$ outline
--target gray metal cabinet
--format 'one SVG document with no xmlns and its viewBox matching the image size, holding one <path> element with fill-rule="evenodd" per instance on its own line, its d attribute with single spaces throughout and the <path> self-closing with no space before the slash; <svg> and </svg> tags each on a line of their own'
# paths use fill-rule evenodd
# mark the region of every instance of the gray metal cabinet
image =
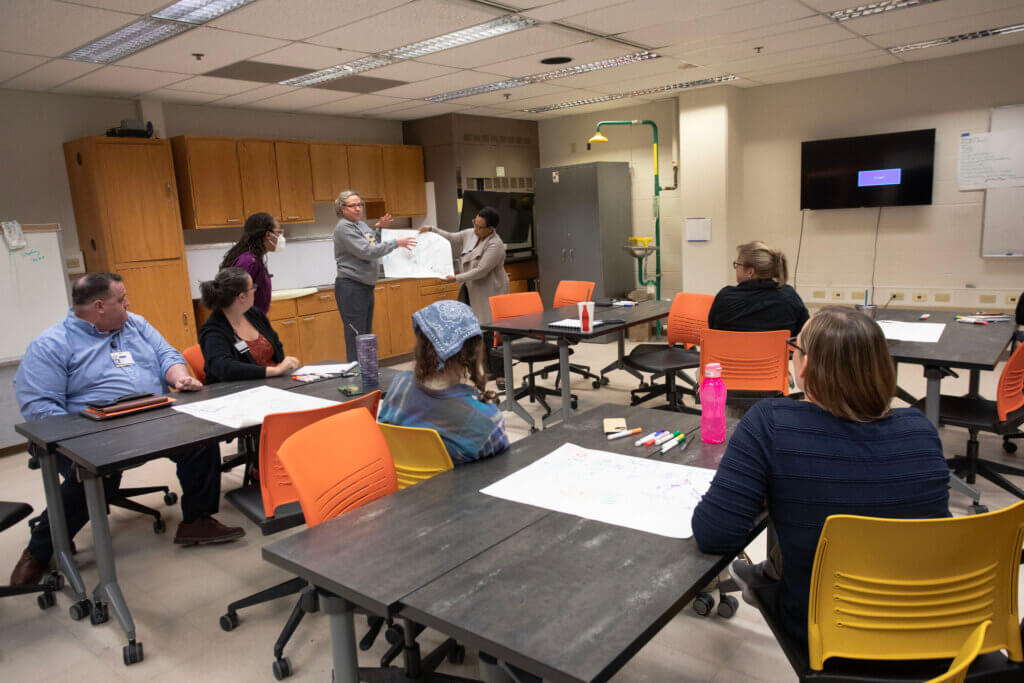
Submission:
<svg viewBox="0 0 1024 683">
<path fill-rule="evenodd" d="M 560 280 L 583 280 L 595 282 L 595 297 L 619 296 L 636 287 L 633 261 L 623 249 L 632 233 L 631 182 L 629 167 L 626 162 L 595 162 L 586 164 L 538 169 L 534 171 L 535 205 L 534 212 L 536 248 L 537 252 L 541 295 L 546 307 L 551 306 L 555 290 Z"/>
</svg>

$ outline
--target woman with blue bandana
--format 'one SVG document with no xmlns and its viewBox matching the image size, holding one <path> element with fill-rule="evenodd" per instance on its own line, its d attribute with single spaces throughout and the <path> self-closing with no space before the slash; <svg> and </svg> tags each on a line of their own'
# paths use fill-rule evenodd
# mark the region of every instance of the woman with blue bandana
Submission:
<svg viewBox="0 0 1024 683">
<path fill-rule="evenodd" d="M 402 426 L 434 429 L 438 432 L 456 466 L 504 452 L 509 445 L 502 414 L 494 403 L 495 393 L 486 390 L 485 353 L 482 332 L 476 317 L 468 306 L 458 301 L 441 300 L 414 313 L 412 318 L 416 339 L 414 354 L 414 370 L 402 372 L 396 376 L 381 404 L 378 417 L 379 422 Z"/>
</svg>

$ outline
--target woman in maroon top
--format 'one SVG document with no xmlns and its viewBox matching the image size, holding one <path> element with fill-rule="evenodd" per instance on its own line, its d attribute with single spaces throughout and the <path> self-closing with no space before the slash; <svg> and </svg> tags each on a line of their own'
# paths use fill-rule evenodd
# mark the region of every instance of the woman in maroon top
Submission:
<svg viewBox="0 0 1024 683">
<path fill-rule="evenodd" d="M 256 287 L 253 305 L 263 313 L 267 313 L 270 307 L 272 290 L 271 277 L 267 269 L 265 256 L 268 251 L 283 251 L 286 242 L 282 228 L 277 220 L 268 213 L 261 212 L 250 215 L 245 222 L 242 236 L 238 242 L 228 250 L 220 265 L 221 269 L 232 267 L 240 268 L 248 273 Z"/>
<path fill-rule="evenodd" d="M 204 369 L 208 383 L 246 379 L 256 379 L 286 374 L 300 367 L 301 363 L 297 358 L 285 355 L 283 347 L 265 315 L 253 306 L 253 296 L 256 289 L 250 276 L 240 268 L 230 267 L 221 270 L 214 279 L 200 284 L 203 303 L 214 312 L 200 329 L 199 338 L 204 360 Z"/>
</svg>

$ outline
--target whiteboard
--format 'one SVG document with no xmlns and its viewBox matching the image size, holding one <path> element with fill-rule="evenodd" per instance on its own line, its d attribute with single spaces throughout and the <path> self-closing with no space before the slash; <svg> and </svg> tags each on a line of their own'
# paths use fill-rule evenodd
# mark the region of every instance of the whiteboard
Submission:
<svg viewBox="0 0 1024 683">
<path fill-rule="evenodd" d="M 1024 257 L 1024 187 L 999 187 L 985 190 L 985 197 L 981 252 L 983 257 Z M 1024 129 L 1024 105 L 993 108 L 990 128 L 992 132 Z M 1011 150 L 1016 155 L 1024 159 L 1024 146 L 1020 149 Z"/>
<path fill-rule="evenodd" d="M 62 237 L 59 225 L 23 225 L 27 246 L 24 250 L 9 251 L 5 242 L 0 238 L 0 311 L 5 322 L 5 331 L 0 337 L 0 364 L 20 360 L 30 341 L 41 332 L 63 318 L 70 307 L 70 291 L 62 249 Z"/>
<path fill-rule="evenodd" d="M 272 286 L 275 291 L 299 288 L 323 286 L 333 286 L 336 275 L 336 266 L 333 250 L 333 237 L 328 237 L 288 240 L 285 251 L 267 253 L 267 269 L 273 275 Z M 217 243 L 206 245 L 185 245 L 191 295 L 193 299 L 200 299 L 199 282 L 213 279 L 225 254 L 233 243 Z"/>
</svg>

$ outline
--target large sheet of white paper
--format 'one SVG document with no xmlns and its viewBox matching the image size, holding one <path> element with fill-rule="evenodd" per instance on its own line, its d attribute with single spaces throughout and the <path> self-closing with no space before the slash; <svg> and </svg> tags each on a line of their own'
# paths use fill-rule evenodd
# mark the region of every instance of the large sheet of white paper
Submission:
<svg viewBox="0 0 1024 683">
<path fill-rule="evenodd" d="M 508 500 L 575 515 L 585 518 L 674 538 L 692 537 L 691 522 L 693 510 L 709 487 L 714 474 L 713 470 L 589 449 L 567 443 L 540 460 L 483 489 L 483 493 Z"/>
<path fill-rule="evenodd" d="M 945 323 L 907 322 L 901 321 L 881 320 L 877 322 L 887 339 L 903 341 L 933 343 L 938 341 L 945 327 Z"/>
<path fill-rule="evenodd" d="M 305 365 L 292 372 L 292 376 L 315 375 L 338 374 L 350 371 L 357 365 L 356 361 L 345 363 L 333 364 Z"/>
<path fill-rule="evenodd" d="M 1024 186 L 1024 129 L 1009 129 L 987 133 L 963 133 L 960 138 L 958 172 L 959 190 L 970 190 Z"/>
<path fill-rule="evenodd" d="M 185 404 L 174 404 L 174 409 L 197 418 L 225 425 L 236 429 L 261 424 L 266 415 L 272 413 L 308 410 L 334 405 L 338 402 L 269 387 L 263 386 L 213 399 Z"/>
<path fill-rule="evenodd" d="M 451 245 L 444 237 L 431 233 L 419 233 L 415 230 L 389 230 L 383 231 L 382 240 L 388 240 L 411 236 L 416 238 L 417 242 L 416 246 L 410 249 L 400 247 L 381 258 L 386 278 L 420 278 L 443 277 L 454 274 Z"/>
</svg>

